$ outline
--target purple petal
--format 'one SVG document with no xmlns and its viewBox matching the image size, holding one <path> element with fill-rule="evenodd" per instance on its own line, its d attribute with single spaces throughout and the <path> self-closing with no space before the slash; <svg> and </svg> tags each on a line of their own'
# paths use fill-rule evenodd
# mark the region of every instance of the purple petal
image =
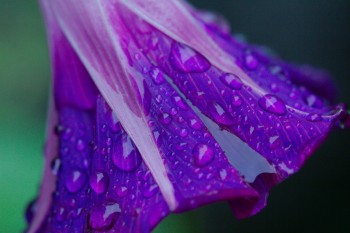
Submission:
<svg viewBox="0 0 350 233">
<path fill-rule="evenodd" d="M 170 0 L 165 2 L 153 0 L 108 1 L 78 0 L 42 1 L 48 23 L 53 63 L 54 87 L 54 103 L 48 131 L 52 131 L 58 115 L 59 157 L 54 159 L 56 137 L 52 133 L 48 138 L 50 144 L 46 161 L 45 175 L 53 162 L 53 174 L 58 176 L 55 188 L 53 175 L 46 176 L 37 204 L 38 208 L 29 231 L 56 232 L 108 231 L 113 232 L 149 232 L 169 213 L 186 211 L 214 201 L 228 200 L 237 217 L 245 217 L 256 213 L 265 206 L 269 191 L 272 187 L 300 169 L 305 161 L 325 138 L 334 125 L 347 116 L 343 105 L 329 106 L 334 92 L 327 75 L 311 69 L 299 68 L 267 55 L 258 48 L 244 43 L 229 35 L 227 24 L 212 15 L 200 13 L 181 1 Z M 319 91 L 326 86 L 330 86 L 325 93 Z M 55 189 L 52 201 L 50 192 Z"/>
</svg>

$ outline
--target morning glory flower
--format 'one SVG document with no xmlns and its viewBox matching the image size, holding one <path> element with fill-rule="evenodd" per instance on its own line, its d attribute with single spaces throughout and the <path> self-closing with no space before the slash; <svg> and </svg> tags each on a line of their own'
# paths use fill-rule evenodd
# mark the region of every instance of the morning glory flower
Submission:
<svg viewBox="0 0 350 233">
<path fill-rule="evenodd" d="M 350 124 L 344 104 L 333 105 L 336 89 L 327 73 L 307 66 L 300 67 L 286 62 L 269 54 L 258 46 L 251 45 L 230 34 L 229 27 L 223 19 L 207 12 L 200 12 L 181 0 L 103 0 L 41 0 L 46 19 L 52 63 L 53 86 L 49 112 L 45 153 L 45 167 L 39 196 L 28 210 L 29 232 L 149 232 L 164 218 L 171 213 L 179 213 L 218 201 L 228 201 L 236 217 L 241 218 L 256 214 L 264 207 L 271 188 L 299 170 L 306 160 L 324 140 L 333 127 Z"/>
</svg>

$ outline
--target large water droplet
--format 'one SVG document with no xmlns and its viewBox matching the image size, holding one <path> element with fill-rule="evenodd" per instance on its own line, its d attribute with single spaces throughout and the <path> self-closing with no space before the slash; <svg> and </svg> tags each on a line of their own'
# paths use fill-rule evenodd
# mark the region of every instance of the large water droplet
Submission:
<svg viewBox="0 0 350 233">
<path fill-rule="evenodd" d="M 91 189 L 93 190 L 98 194 L 104 193 L 107 189 L 109 182 L 109 178 L 107 174 L 103 172 L 94 172 L 90 177 L 89 181 Z"/>
<path fill-rule="evenodd" d="M 200 167 L 202 167 L 210 163 L 214 158 L 214 150 L 206 144 L 198 144 L 194 147 L 193 152 L 194 160 L 196 165 Z"/>
<path fill-rule="evenodd" d="M 138 151 L 131 140 L 126 134 L 121 134 L 118 138 L 114 144 L 113 150 L 112 157 L 113 162 L 116 167 L 123 171 L 128 171 L 126 172 L 132 171 L 139 167 L 142 161 L 142 159 Z"/>
<path fill-rule="evenodd" d="M 68 191 L 72 193 L 73 193 L 77 192 L 83 187 L 87 180 L 86 176 L 82 171 L 78 170 L 71 170 L 65 178 L 65 185 Z"/>
<path fill-rule="evenodd" d="M 286 107 L 284 102 L 283 101 L 283 100 L 276 96 L 271 94 L 268 94 L 259 99 L 259 106 L 266 111 L 277 115 L 281 115 L 285 114 L 286 110 Z"/>
<path fill-rule="evenodd" d="M 103 204 L 92 208 L 88 216 L 88 227 L 92 229 L 92 230 L 101 231 L 106 231 L 111 230 L 118 218 L 121 211 L 121 210 L 118 203 L 113 202 L 107 202 Z"/>
<path fill-rule="evenodd" d="M 224 110 L 222 106 L 217 103 L 212 103 L 208 105 L 209 111 L 216 122 L 220 123 L 224 125 L 230 125 L 234 123 L 234 121 L 230 114 L 226 111 Z"/>
<path fill-rule="evenodd" d="M 156 83 L 158 85 L 162 84 L 165 80 L 163 72 L 158 68 L 156 67 L 154 67 L 150 70 L 150 74 L 155 84 Z"/>
<path fill-rule="evenodd" d="M 229 87 L 236 90 L 240 90 L 241 89 L 243 84 L 242 83 L 239 77 L 233 74 L 230 74 L 229 73 L 222 75 L 220 78 L 223 83 Z"/>
<path fill-rule="evenodd" d="M 181 72 L 187 73 L 190 72 L 204 72 L 209 69 L 211 65 L 210 64 L 205 57 L 195 51 L 187 46 L 182 44 L 176 43 L 175 42 L 172 46 L 171 50 L 170 61 L 173 67 L 177 70 Z"/>
</svg>

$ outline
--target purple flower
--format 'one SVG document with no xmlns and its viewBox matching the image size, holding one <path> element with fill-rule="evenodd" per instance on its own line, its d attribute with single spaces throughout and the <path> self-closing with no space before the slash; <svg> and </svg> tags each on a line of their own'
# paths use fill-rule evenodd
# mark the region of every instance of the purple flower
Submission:
<svg viewBox="0 0 350 233">
<path fill-rule="evenodd" d="M 183 1 L 135 0 L 41 0 L 47 24 L 53 68 L 53 95 L 50 107 L 45 155 L 45 167 L 40 195 L 27 214 L 30 221 L 28 232 L 150 232 L 167 214 L 182 212 L 213 202 L 227 200 L 238 218 L 249 217 L 265 207 L 269 189 L 299 170 L 305 161 L 323 141 L 331 129 L 339 124 L 350 125 L 344 104 L 332 105 L 336 90 L 327 72 L 289 64 L 262 51 L 259 47 L 250 45 L 229 34 L 229 28 L 225 21 L 210 13 L 197 11 Z"/>
</svg>

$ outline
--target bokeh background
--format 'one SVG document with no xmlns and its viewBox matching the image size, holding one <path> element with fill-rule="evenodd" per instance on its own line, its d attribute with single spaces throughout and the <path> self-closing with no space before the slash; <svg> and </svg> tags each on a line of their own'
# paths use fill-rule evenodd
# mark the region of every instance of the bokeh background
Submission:
<svg viewBox="0 0 350 233">
<path fill-rule="evenodd" d="M 42 166 L 42 151 L 50 75 L 48 51 L 43 22 L 37 2 L 32 0 L 0 0 L 0 232 L 9 233 L 23 231 L 25 225 L 23 214 L 27 202 L 35 196 L 39 185 Z M 239 221 L 234 219 L 226 203 L 210 205 L 182 215 L 173 215 L 164 221 L 154 232 L 159 233 L 170 233 L 177 232 L 190 233 L 233 232 L 241 233 L 250 232 L 264 233 L 283 232 L 332 232 L 341 233 L 350 232 L 350 190 L 350 131 L 335 131 L 308 162 L 302 170 L 287 181 L 272 190 L 267 208 L 257 215 L 249 219 Z M 344 0 L 231 0 L 191 0 L 193 4 L 203 9 L 209 9 L 220 13 L 230 21 L 233 31 L 244 33 L 250 42 L 268 45 L 284 58 L 291 61 L 310 64 L 328 69 L 334 76 L 341 92 L 340 99 L 350 104 L 350 1 Z"/>
</svg>

